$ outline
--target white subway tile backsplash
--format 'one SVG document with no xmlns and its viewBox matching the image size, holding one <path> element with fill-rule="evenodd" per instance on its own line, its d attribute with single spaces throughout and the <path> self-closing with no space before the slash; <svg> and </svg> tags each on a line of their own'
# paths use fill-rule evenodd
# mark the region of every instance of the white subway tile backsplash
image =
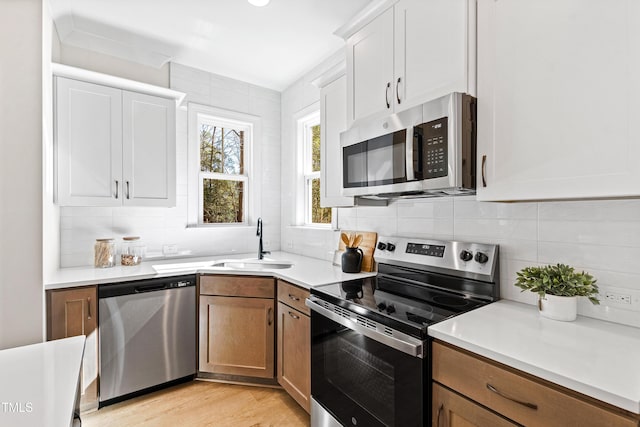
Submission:
<svg viewBox="0 0 640 427">
<path fill-rule="evenodd" d="M 640 279 L 640 273 L 637 260 L 640 259 L 640 248 L 636 247 L 629 247 L 594 245 L 567 243 L 545 242 L 539 242 L 539 261 L 543 263 L 553 264 L 560 263 L 568 264 L 578 269 L 583 269 L 587 270 L 592 269 L 612 271 L 624 273 L 636 273 Z"/>
<path fill-rule="evenodd" d="M 549 220 L 588 221 L 627 221 L 636 222 L 640 220 L 640 200 L 636 199 L 632 200 L 605 200 L 553 202 L 539 203 L 539 210 L 540 220 Z"/>
<path fill-rule="evenodd" d="M 452 240 L 453 238 L 454 223 L 452 218 L 400 218 L 399 216 L 397 223 L 397 235 L 402 236 L 413 236 L 423 238 L 432 238 L 438 240 Z"/>
<path fill-rule="evenodd" d="M 537 240 L 537 220 L 507 219 L 496 219 L 492 218 L 486 219 L 478 218 L 476 219 L 455 219 L 454 226 L 455 235 L 461 235 L 477 237 L 486 237 L 494 239 L 506 239 Z"/>
<path fill-rule="evenodd" d="M 480 202 L 468 197 L 455 198 L 455 204 L 454 215 L 456 219 L 468 219 L 472 218 L 481 219 L 493 218 L 502 219 L 528 219 L 537 220 L 537 203 L 500 203 Z"/>
<path fill-rule="evenodd" d="M 640 247 L 640 221 L 594 221 L 572 220 L 541 220 L 539 223 L 539 240 L 551 242 L 566 242 L 599 245 L 609 245 L 633 247 Z"/>
</svg>

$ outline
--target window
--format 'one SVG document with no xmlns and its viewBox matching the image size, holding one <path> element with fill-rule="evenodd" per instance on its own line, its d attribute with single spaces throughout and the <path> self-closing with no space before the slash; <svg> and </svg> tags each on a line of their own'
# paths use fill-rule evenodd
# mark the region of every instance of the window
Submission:
<svg viewBox="0 0 640 427">
<path fill-rule="evenodd" d="M 190 182 L 189 189 L 190 222 L 199 225 L 230 224 L 248 224 L 249 192 L 254 191 L 250 177 L 250 154 L 254 136 L 255 126 L 250 116 L 209 107 L 189 105 L 190 142 L 189 155 Z M 249 121 L 241 120 L 248 117 Z"/>
<path fill-rule="evenodd" d="M 321 141 L 320 116 L 319 112 L 315 112 L 299 120 L 299 134 L 302 140 L 303 148 L 303 164 L 304 196 L 304 223 L 307 225 L 329 225 L 332 221 L 332 212 L 331 208 L 324 208 L 320 206 L 321 187 L 320 183 L 321 157 Z"/>
</svg>

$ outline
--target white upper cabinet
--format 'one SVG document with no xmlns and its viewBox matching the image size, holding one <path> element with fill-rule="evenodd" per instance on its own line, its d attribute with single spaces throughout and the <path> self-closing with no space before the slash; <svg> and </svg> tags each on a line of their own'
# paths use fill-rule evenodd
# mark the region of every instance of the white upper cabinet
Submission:
<svg viewBox="0 0 640 427">
<path fill-rule="evenodd" d="M 349 121 L 351 122 L 374 113 L 387 110 L 391 111 L 393 107 L 393 24 L 393 10 L 392 7 L 347 40 L 347 72 L 350 78 L 348 84 L 352 96 L 348 96 L 348 107 Z"/>
<path fill-rule="evenodd" d="M 340 141 L 340 133 L 346 130 L 347 88 L 346 76 L 343 74 L 336 79 L 321 88 L 321 207 L 349 207 L 354 206 L 354 197 L 346 197 L 341 195 L 342 183 L 342 163 Z"/>
<path fill-rule="evenodd" d="M 174 100 L 125 91 L 123 95 L 123 159 L 124 203 L 139 206 L 175 206 L 175 164 L 176 160 L 175 129 L 175 104 Z"/>
<path fill-rule="evenodd" d="M 519 200 L 634 196 L 640 195 L 640 128 L 634 123 L 640 115 L 640 26 L 640 2 L 634 0 L 618 1 L 542 0 L 527 2 L 512 0 L 478 0 L 478 137 L 478 200 Z"/>
<path fill-rule="evenodd" d="M 121 204 L 122 158 L 122 95 L 120 90 L 104 86 L 63 78 L 57 78 L 56 116 L 57 170 L 58 204 L 63 205 L 98 206 L 116 206 Z"/>
<path fill-rule="evenodd" d="M 475 95 L 475 0 L 401 0 L 396 2 L 384 2 L 381 7 L 388 7 L 383 12 L 373 8 L 365 13 L 376 17 L 364 26 L 360 24 L 367 18 L 359 17 L 337 32 L 347 39 L 347 114 L 348 125 L 362 118 L 376 114 L 397 112 L 451 92 L 463 92 Z"/>
<path fill-rule="evenodd" d="M 401 0 L 394 7 L 395 22 L 394 45 L 395 59 L 394 68 L 395 72 L 394 91 L 396 110 L 416 105 L 445 95 L 452 92 L 461 92 L 475 95 L 475 84 L 470 84 L 469 79 L 475 80 L 475 70 L 474 53 L 470 52 L 469 45 L 475 38 L 475 1 L 459 0 Z M 475 45 L 471 45 L 471 50 L 475 51 Z"/>
<path fill-rule="evenodd" d="M 176 152 L 175 137 L 176 101 L 182 95 L 177 92 L 64 66 L 56 65 L 55 91 L 55 137 L 57 161 L 57 203 L 63 206 L 175 206 L 176 194 Z M 135 89 L 138 85 L 145 93 L 122 89 Z M 78 76 L 85 79 L 94 81 L 79 81 Z M 153 92 L 159 92 L 162 96 L 156 96 Z"/>
</svg>

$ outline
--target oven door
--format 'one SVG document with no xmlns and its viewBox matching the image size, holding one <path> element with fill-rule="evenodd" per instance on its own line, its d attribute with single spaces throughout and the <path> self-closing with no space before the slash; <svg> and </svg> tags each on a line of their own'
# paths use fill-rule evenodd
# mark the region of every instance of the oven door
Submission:
<svg viewBox="0 0 640 427">
<path fill-rule="evenodd" d="M 428 357 L 422 357 L 426 346 L 415 338 L 409 343 L 382 342 L 384 338 L 378 340 L 376 334 L 385 335 L 370 328 L 375 322 L 366 321 L 368 328 L 344 316 L 356 318 L 356 314 L 338 307 L 339 315 L 326 305 L 333 306 L 312 296 L 306 301 L 311 310 L 312 371 L 311 397 L 325 410 L 344 426 L 365 426 L 370 427 L 385 426 L 420 427 L 426 424 L 429 398 L 428 367 Z"/>
</svg>

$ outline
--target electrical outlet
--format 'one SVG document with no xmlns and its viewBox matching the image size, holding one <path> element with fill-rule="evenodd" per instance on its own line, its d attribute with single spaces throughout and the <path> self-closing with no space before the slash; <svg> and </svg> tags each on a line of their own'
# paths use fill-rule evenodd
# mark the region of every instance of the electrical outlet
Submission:
<svg viewBox="0 0 640 427">
<path fill-rule="evenodd" d="M 286 243 L 286 248 L 289 249 L 293 249 L 293 241 L 289 240 Z"/>
<path fill-rule="evenodd" d="M 601 304 L 612 307 L 629 310 L 640 311 L 640 291 L 632 289 L 619 288 L 617 287 L 600 286 L 600 292 L 599 297 Z"/>
<path fill-rule="evenodd" d="M 605 299 L 610 302 L 620 304 L 631 304 L 631 296 L 629 295 L 616 293 L 614 292 L 606 292 L 605 295 Z"/>
<path fill-rule="evenodd" d="M 174 244 L 169 244 L 167 245 L 163 245 L 163 255 L 167 256 L 170 255 L 174 255 L 178 254 L 178 245 Z"/>
<path fill-rule="evenodd" d="M 263 244 L 264 246 L 264 248 L 270 248 L 271 242 L 270 244 L 270 240 L 264 240 Z"/>
</svg>

